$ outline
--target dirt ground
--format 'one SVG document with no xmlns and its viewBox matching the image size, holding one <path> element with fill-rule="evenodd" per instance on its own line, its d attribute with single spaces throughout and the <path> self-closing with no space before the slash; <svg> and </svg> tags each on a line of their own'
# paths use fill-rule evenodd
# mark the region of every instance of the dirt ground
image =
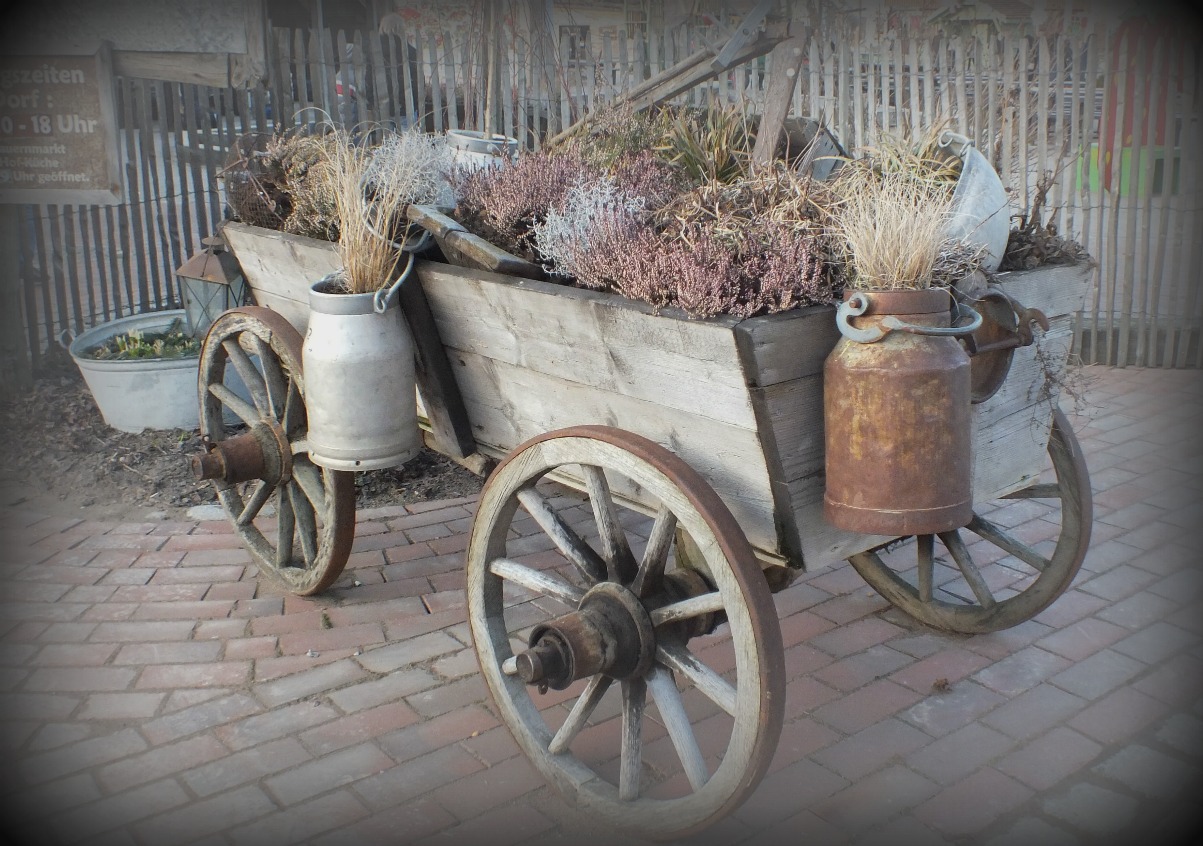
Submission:
<svg viewBox="0 0 1203 846">
<path fill-rule="evenodd" d="M 62 514 L 118 520 L 186 519 L 190 507 L 217 502 L 211 483 L 194 481 L 187 459 L 202 450 L 199 431 L 145 431 L 139 434 L 122 433 L 105 424 L 76 366 L 65 352 L 56 352 L 42 367 L 31 394 L 0 406 L 0 426 L 6 434 L 0 440 L 0 509 L 23 505 Z M 359 508 L 467 496 L 477 492 L 483 480 L 436 452 L 427 450 L 402 467 L 356 473 L 357 503 Z"/>
</svg>

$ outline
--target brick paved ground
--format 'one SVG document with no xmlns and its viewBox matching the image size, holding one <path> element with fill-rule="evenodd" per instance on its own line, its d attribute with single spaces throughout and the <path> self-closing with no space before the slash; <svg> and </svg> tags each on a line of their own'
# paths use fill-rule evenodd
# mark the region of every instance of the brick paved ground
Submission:
<svg viewBox="0 0 1203 846">
<path fill-rule="evenodd" d="M 473 502 L 454 501 L 362 513 L 350 568 L 332 592 L 320 599 L 289 598 L 261 580 L 223 522 L 100 524 L 13 510 L 3 514 L 0 564 L 0 747 L 11 757 L 0 778 L 4 831 L 13 844 L 365 844 L 564 844 L 633 841 L 597 832 L 544 786 L 493 714 L 477 670 L 465 618 L 462 560 Z M 1088 410 L 1075 417 L 1096 489 L 1092 550 L 1074 587 L 1041 616 L 1003 633 L 969 638 L 926 631 L 878 599 L 847 565 L 806 575 L 775 598 L 785 638 L 788 685 L 786 726 L 771 771 L 749 802 L 697 841 L 760 844 L 1024 844 L 1189 844 L 1203 784 L 1203 473 L 1199 435 L 1203 414 L 1203 383 L 1198 373 L 1089 368 Z"/>
</svg>

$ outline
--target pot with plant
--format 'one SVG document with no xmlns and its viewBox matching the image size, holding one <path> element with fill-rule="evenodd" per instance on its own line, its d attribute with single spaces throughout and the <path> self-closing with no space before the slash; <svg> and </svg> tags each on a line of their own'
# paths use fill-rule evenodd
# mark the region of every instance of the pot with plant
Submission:
<svg viewBox="0 0 1203 846">
<path fill-rule="evenodd" d="M 342 267 L 313 284 L 309 294 L 310 316 L 302 352 L 308 395 L 308 442 L 313 462 L 334 470 L 368 470 L 398 465 L 418 454 L 422 444 L 417 421 L 413 340 L 398 303 L 398 294 L 428 237 L 423 230 L 411 230 L 406 214 L 409 204 L 439 202 L 451 156 L 441 139 L 413 131 L 389 136 L 374 148 L 343 141 L 328 145 L 329 155 L 320 165 L 328 169 L 338 229 L 337 250 Z"/>
<path fill-rule="evenodd" d="M 145 429 L 191 429 L 196 427 L 198 418 L 195 396 L 200 344 L 186 329 L 183 309 L 123 317 L 94 327 L 78 335 L 69 345 L 69 352 L 84 378 L 106 424 L 121 431 L 139 432 Z"/>
<path fill-rule="evenodd" d="M 950 285 L 938 284 L 964 275 L 983 252 L 950 240 L 948 226 L 953 197 L 931 168 L 899 166 L 897 160 L 845 168 L 835 182 L 838 200 L 832 214 L 834 232 L 846 254 L 847 287 L 835 319 L 842 335 L 824 365 L 825 486 L 824 517 L 836 527 L 867 534 L 928 536 L 961 528 L 973 517 L 970 359 L 957 339 L 980 327 L 980 315 L 957 302 Z M 961 254 L 953 273 L 949 275 L 949 257 Z"/>
</svg>

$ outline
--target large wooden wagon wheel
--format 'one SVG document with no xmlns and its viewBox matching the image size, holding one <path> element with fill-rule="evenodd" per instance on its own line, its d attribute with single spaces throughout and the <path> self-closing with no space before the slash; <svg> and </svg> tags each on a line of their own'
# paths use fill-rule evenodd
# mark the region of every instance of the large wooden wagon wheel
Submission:
<svg viewBox="0 0 1203 846">
<path fill-rule="evenodd" d="M 755 788 L 770 762 L 783 721 L 784 665 L 780 631 L 769 589 L 750 546 L 728 509 L 706 482 L 681 459 L 651 441 L 615 428 L 586 426 L 552 432 L 522 444 L 493 472 L 483 489 L 471 535 L 467 567 L 469 617 L 482 672 L 503 719 L 532 763 L 569 802 L 615 828 L 668 839 L 701 829 L 731 812 Z M 538 483 L 561 470 L 586 481 L 586 501 Z M 653 517 L 625 508 L 623 492 L 637 489 L 657 504 Z"/>
<path fill-rule="evenodd" d="M 965 633 L 983 633 L 1011 627 L 1038 614 L 1069 587 L 1088 550 L 1092 519 L 1092 499 L 1087 468 L 1077 439 L 1062 412 L 1056 409 L 1047 449 L 1052 467 L 1036 483 L 1001 500 L 975 505 L 972 520 L 963 530 L 920 536 L 893 551 L 869 551 L 848 559 L 868 583 L 892 603 L 924 623 L 936 628 Z M 944 549 L 937 553 L 937 537 Z"/>
<path fill-rule="evenodd" d="M 323 469 L 309 460 L 306 443 L 307 421 L 301 361 L 302 336 L 276 312 L 259 307 L 246 307 L 224 312 L 210 327 L 200 356 L 199 377 L 201 432 L 209 452 L 192 460 L 196 476 L 213 480 L 219 501 L 260 569 L 298 595 L 311 595 L 328 588 L 343 570 L 354 539 L 355 509 L 354 473 Z"/>
</svg>

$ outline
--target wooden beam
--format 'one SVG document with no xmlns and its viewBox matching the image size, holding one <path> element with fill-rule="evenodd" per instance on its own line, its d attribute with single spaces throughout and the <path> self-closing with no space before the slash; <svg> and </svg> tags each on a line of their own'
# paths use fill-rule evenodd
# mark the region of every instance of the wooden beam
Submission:
<svg viewBox="0 0 1203 846">
<path fill-rule="evenodd" d="M 810 35 L 809 31 L 804 31 L 774 46 L 770 56 L 770 71 L 763 110 L 753 151 L 753 162 L 758 165 L 766 165 L 774 158 L 781 136 L 785 120 L 789 113 Z"/>
</svg>

